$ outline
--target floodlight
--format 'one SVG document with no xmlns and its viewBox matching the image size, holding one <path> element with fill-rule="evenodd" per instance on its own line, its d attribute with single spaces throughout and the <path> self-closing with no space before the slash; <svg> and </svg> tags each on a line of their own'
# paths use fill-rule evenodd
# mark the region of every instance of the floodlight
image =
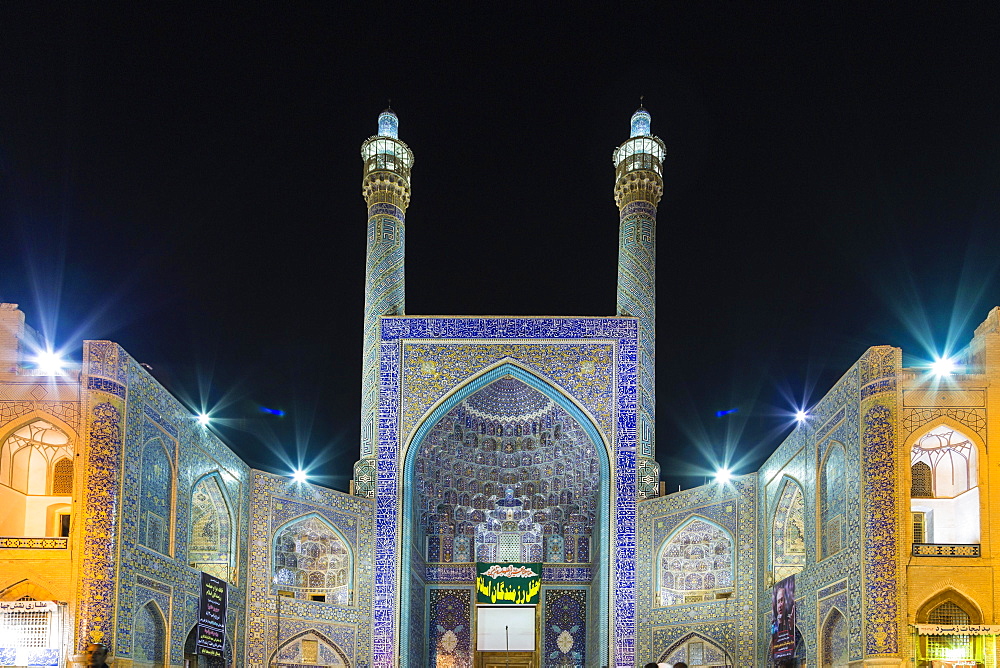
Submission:
<svg viewBox="0 0 1000 668">
<path fill-rule="evenodd" d="M 722 484 L 728 483 L 732 478 L 732 474 L 730 469 L 724 467 L 719 469 L 715 472 L 714 477 L 715 482 Z"/>
<path fill-rule="evenodd" d="M 931 372 L 936 376 L 940 377 L 950 375 L 955 372 L 957 365 L 954 359 L 951 358 L 939 357 L 930 365 Z"/>
<path fill-rule="evenodd" d="M 33 360 L 41 375 L 50 376 L 62 376 L 68 362 L 58 353 L 50 349 L 45 350 L 40 351 L 34 356 Z"/>
</svg>

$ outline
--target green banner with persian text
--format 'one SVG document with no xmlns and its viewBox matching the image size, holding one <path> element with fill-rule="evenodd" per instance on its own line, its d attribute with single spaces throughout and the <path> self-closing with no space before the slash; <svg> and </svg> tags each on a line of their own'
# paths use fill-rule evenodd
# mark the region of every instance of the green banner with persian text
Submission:
<svg viewBox="0 0 1000 668">
<path fill-rule="evenodd" d="M 477 562 L 476 567 L 476 579 L 477 603 L 482 604 L 531 605 L 538 603 L 541 583 L 542 563 L 485 563 Z"/>
</svg>

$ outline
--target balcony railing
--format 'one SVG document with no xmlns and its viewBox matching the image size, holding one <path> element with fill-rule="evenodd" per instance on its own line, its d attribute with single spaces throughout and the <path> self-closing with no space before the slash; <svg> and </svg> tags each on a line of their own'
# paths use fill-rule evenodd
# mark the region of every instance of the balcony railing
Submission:
<svg viewBox="0 0 1000 668">
<path fill-rule="evenodd" d="M 912 543 L 912 555 L 922 557 L 936 556 L 955 557 L 981 557 L 980 544 L 938 544 Z"/>
<path fill-rule="evenodd" d="M 0 549 L 68 549 L 68 537 L 12 537 L 0 536 Z"/>
</svg>

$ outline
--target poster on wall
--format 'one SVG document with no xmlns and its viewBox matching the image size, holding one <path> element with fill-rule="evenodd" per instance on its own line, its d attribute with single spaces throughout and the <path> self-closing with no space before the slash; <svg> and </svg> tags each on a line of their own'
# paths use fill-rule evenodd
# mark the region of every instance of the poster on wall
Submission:
<svg viewBox="0 0 1000 668">
<path fill-rule="evenodd" d="M 197 643 L 198 653 L 203 655 L 224 658 L 227 610 L 227 585 L 223 580 L 209 575 L 203 572 L 201 576 L 201 587 L 197 636 Z"/>
<path fill-rule="evenodd" d="M 771 654 L 776 666 L 780 662 L 787 665 L 793 658 L 795 653 L 795 630 L 796 620 L 795 597 L 795 577 L 793 575 L 776 583 L 773 588 L 772 597 Z"/>
<path fill-rule="evenodd" d="M 529 605 L 536 605 L 539 601 L 542 567 L 542 563 L 490 563 L 476 562 L 476 580 L 477 604 Z"/>
</svg>

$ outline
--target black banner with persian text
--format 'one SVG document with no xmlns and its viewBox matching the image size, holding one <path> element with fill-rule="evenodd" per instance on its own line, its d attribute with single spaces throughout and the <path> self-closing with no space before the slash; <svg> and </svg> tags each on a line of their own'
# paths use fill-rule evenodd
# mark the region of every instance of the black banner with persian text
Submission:
<svg viewBox="0 0 1000 668">
<path fill-rule="evenodd" d="M 203 655 L 222 658 L 224 656 L 227 608 L 227 584 L 222 580 L 202 572 L 197 637 L 198 653 Z"/>
</svg>

